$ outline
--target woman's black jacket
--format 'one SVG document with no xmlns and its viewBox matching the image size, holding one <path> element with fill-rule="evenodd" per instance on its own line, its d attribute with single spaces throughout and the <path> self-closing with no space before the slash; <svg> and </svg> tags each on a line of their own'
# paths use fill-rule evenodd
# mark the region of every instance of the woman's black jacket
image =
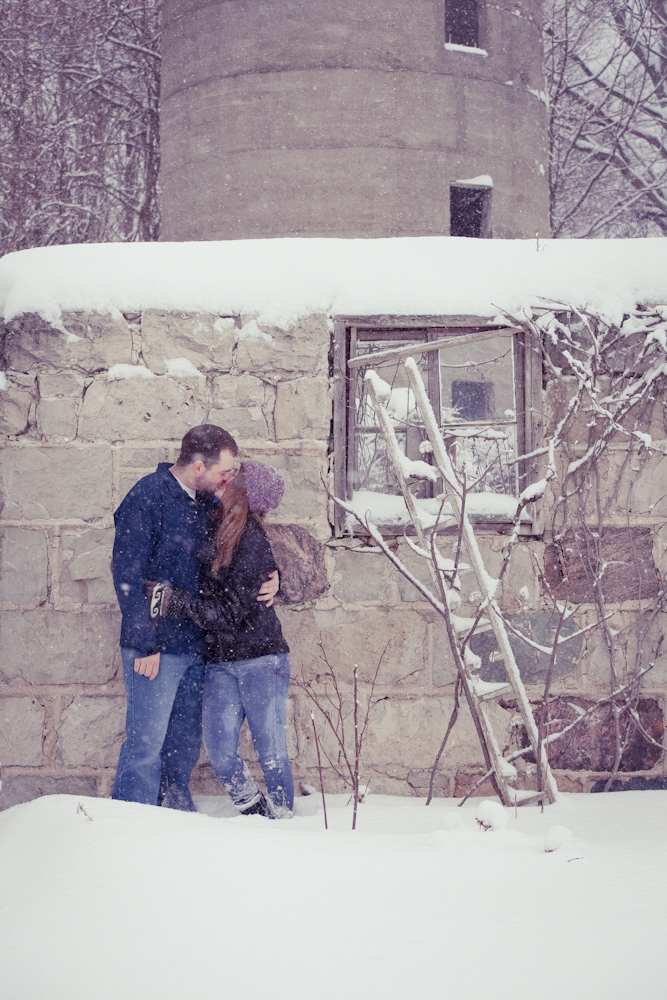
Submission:
<svg viewBox="0 0 667 1000">
<path fill-rule="evenodd" d="M 204 631 L 204 659 L 206 663 L 235 661 L 255 658 L 274 653 L 287 653 L 290 649 L 283 637 L 280 622 L 273 607 L 267 608 L 265 602 L 256 601 L 259 589 L 270 573 L 277 569 L 269 542 L 262 528 L 250 515 L 229 565 L 219 571 L 219 578 L 213 575 L 209 568 L 216 552 L 211 545 L 201 552 L 201 580 L 199 594 L 193 596 L 181 590 L 174 590 L 166 614 L 170 618 L 188 617 Z"/>
</svg>

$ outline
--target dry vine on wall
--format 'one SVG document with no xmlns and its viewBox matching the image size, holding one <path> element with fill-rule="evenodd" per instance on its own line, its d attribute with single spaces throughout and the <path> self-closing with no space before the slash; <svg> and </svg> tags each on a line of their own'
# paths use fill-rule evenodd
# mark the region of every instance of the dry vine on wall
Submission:
<svg viewBox="0 0 667 1000">
<path fill-rule="evenodd" d="M 532 706 L 537 719 L 538 747 L 521 746 L 501 759 L 501 777 L 512 783 L 513 761 L 528 756 L 543 762 L 537 769 L 537 792 L 541 792 L 549 780 L 548 761 L 577 728 L 606 712 L 610 718 L 600 758 L 605 764 L 588 769 L 605 773 L 608 790 L 620 770 L 636 769 L 623 758 L 633 740 L 653 750 L 653 766 L 662 750 L 662 728 L 650 733 L 640 714 L 641 684 L 660 652 L 659 616 L 664 607 L 667 588 L 654 566 L 652 551 L 658 547 L 666 496 L 652 496 L 655 463 L 667 452 L 667 430 L 663 402 L 667 363 L 667 307 L 639 310 L 616 323 L 593 312 L 558 306 L 535 311 L 530 317 L 507 317 L 513 325 L 522 325 L 532 337 L 533 348 L 542 352 L 548 404 L 548 428 L 543 445 L 527 459 L 546 460 L 543 480 L 528 484 L 522 493 L 500 574 L 502 580 L 516 549 L 523 507 L 540 500 L 543 505 L 548 558 L 537 566 L 544 607 L 551 611 L 553 625 L 548 645 L 533 634 L 528 613 L 521 625 L 502 612 L 495 597 L 496 580 L 482 597 L 473 628 L 449 629 L 455 663 L 466 661 L 474 676 L 466 682 L 462 668 L 458 677 L 464 689 L 476 686 L 474 655 L 470 654 L 470 639 L 492 607 L 510 633 L 548 661 L 543 693 Z M 606 659 L 609 691 L 589 705 L 567 699 L 570 716 L 562 717 L 563 698 L 551 693 L 557 656 L 566 642 L 586 637 L 585 669 Z M 451 609 L 458 604 L 460 540 L 454 565 L 446 567 L 435 545 L 435 530 L 420 554 L 430 563 L 435 592 L 414 578 L 368 519 L 361 519 L 347 503 L 337 500 L 371 535 L 378 547 L 451 624 Z M 469 485 L 463 479 L 447 486 L 440 513 L 456 493 L 464 508 Z M 433 776 L 458 715 L 458 693 L 454 712 L 434 764 Z M 495 774 L 488 758 L 486 771 L 476 787 Z"/>
<path fill-rule="evenodd" d="M 648 732 L 638 713 L 642 680 L 655 663 L 662 642 L 658 626 L 667 591 L 652 558 L 665 520 L 667 496 L 654 496 L 656 466 L 667 450 L 667 420 L 664 403 L 667 380 L 667 308 L 658 307 L 624 316 L 618 324 L 591 311 L 543 309 L 527 321 L 536 343 L 542 346 L 544 369 L 552 408 L 550 436 L 559 465 L 545 502 L 546 538 L 551 544 L 546 565 L 540 568 L 543 592 L 554 605 L 567 605 L 596 630 L 588 638 L 589 655 L 608 676 L 608 694 L 590 709 L 577 708 L 582 721 L 602 704 L 608 705 L 612 743 L 601 756 L 608 790 L 624 765 L 624 754 L 633 738 L 661 752 L 663 745 Z M 566 724 L 554 717 L 546 690 L 540 715 L 543 724 L 561 730 Z"/>
</svg>

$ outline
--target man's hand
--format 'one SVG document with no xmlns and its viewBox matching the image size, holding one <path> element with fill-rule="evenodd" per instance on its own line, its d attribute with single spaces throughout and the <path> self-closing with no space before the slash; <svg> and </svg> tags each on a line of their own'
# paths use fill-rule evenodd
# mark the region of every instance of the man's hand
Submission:
<svg viewBox="0 0 667 1000">
<path fill-rule="evenodd" d="M 151 681 L 156 678 L 159 670 L 160 658 L 160 653 L 158 653 L 134 660 L 134 671 L 145 676 Z"/>
<path fill-rule="evenodd" d="M 258 595 L 257 600 L 266 602 L 266 607 L 271 607 L 275 597 L 279 589 L 279 575 L 277 571 L 273 571 L 262 585 Z"/>
</svg>

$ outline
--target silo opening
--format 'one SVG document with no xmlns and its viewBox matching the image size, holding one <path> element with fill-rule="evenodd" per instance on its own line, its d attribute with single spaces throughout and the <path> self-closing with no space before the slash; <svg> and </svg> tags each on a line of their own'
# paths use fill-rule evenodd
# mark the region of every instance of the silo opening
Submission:
<svg viewBox="0 0 667 1000">
<path fill-rule="evenodd" d="M 479 48 L 479 25 L 477 0 L 446 0 L 445 21 L 445 39 L 447 43 L 471 47 Z"/>
<path fill-rule="evenodd" d="M 487 188 L 478 188 L 450 185 L 450 235 L 474 238 L 491 238 L 491 190 Z"/>
</svg>

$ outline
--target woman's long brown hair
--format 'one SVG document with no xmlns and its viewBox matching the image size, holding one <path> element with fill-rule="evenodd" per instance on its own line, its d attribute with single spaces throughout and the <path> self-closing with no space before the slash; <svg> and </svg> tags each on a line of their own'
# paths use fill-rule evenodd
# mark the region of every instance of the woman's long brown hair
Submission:
<svg viewBox="0 0 667 1000">
<path fill-rule="evenodd" d="M 249 506 L 244 473 L 242 467 L 235 478 L 228 483 L 222 498 L 220 508 L 213 514 L 213 526 L 219 521 L 214 540 L 216 555 L 211 565 L 211 570 L 214 575 L 218 575 L 220 569 L 229 565 L 231 561 L 240 538 L 246 526 L 248 516 L 252 516 L 261 526 L 261 516 L 249 511 Z"/>
</svg>

